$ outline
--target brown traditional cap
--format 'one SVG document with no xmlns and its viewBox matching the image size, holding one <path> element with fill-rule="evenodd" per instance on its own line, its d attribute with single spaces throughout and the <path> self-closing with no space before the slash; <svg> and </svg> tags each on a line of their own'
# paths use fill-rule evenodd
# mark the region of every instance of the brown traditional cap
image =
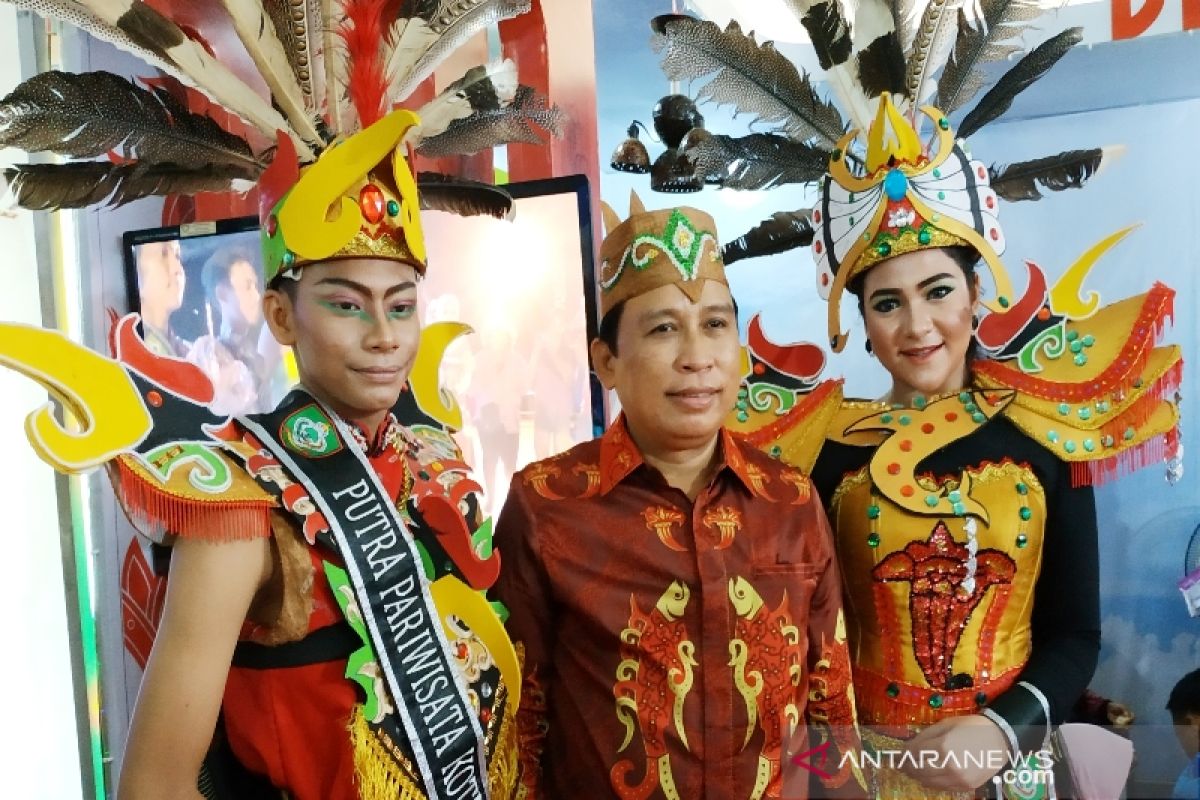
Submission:
<svg viewBox="0 0 1200 800">
<path fill-rule="evenodd" d="M 694 303 L 699 300 L 705 279 L 727 285 L 715 223 L 710 215 L 697 209 L 684 207 L 647 212 L 635 192 L 630 197 L 630 217 L 622 222 L 610 205 L 601 202 L 607 234 L 601 246 L 601 317 L 622 301 L 666 285 L 677 285 Z"/>
</svg>

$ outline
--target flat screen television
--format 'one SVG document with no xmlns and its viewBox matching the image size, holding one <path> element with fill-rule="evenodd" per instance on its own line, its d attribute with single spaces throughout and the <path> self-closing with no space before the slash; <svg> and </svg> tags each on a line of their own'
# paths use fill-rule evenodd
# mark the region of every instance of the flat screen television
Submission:
<svg viewBox="0 0 1200 800">
<path fill-rule="evenodd" d="M 129 308 L 142 314 L 142 335 L 154 352 L 185 358 L 203 368 L 215 385 L 214 409 L 220 413 L 241 414 L 269 411 L 289 389 L 288 354 L 275 341 L 263 323 L 261 302 L 263 290 L 261 250 L 256 216 L 221 221 L 125 232 L 123 239 Z"/>
<path fill-rule="evenodd" d="M 441 370 L 442 384 L 456 396 L 463 411 L 463 427 L 456 438 L 484 487 L 490 514 L 500 511 L 513 472 L 533 460 L 545 458 L 595 436 L 605 425 L 602 388 L 589 370 L 588 343 L 598 331 L 597 302 L 589 187 L 584 175 L 504 185 L 515 199 L 515 217 L 511 221 L 428 212 L 422 214 L 430 266 L 419 288 L 423 322 L 458 321 L 470 325 L 474 332 L 457 340 L 447 351 Z"/>
</svg>

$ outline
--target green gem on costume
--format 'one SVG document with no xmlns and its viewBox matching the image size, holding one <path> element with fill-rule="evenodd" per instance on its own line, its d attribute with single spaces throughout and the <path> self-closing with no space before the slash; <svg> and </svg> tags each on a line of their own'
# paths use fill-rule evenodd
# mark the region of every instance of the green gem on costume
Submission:
<svg viewBox="0 0 1200 800">
<path fill-rule="evenodd" d="M 324 457 L 337 452 L 343 447 L 336 433 L 334 423 L 318 405 L 310 404 L 296 411 L 287 418 L 281 427 L 280 436 L 283 442 L 290 450 L 311 457 Z"/>
</svg>

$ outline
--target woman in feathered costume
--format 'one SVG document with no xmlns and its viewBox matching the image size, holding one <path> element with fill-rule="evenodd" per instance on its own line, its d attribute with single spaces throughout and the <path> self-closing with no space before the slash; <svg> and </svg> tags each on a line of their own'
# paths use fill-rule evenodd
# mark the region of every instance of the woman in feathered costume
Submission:
<svg viewBox="0 0 1200 800">
<path fill-rule="evenodd" d="M 439 391 L 436 366 L 457 326 L 420 332 L 415 289 L 427 266 L 419 212 L 422 205 L 505 216 L 511 200 L 494 188 L 437 179 L 421 194 L 405 150 L 441 156 L 513 141 L 539 141 L 538 127 L 555 133 L 559 114 L 518 84 L 510 62 L 472 69 L 415 113 L 396 109 L 454 48 L 487 26 L 530 9 L 520 0 L 460 2 L 373 0 L 225 0 L 227 16 L 272 94 L 269 104 L 213 57 L 202 41 L 139 0 L 14 0 L 15 5 L 72 22 L 197 89 L 248 124 L 249 138 L 229 133 L 158 86 L 148 89 L 108 73 L 37 75 L 0 101 L 0 144 L 94 160 L 12 167 L 6 174 L 20 204 L 40 209 L 122 203 L 149 195 L 259 186 L 265 269 L 264 316 L 279 341 L 295 350 L 302 383 L 272 413 L 232 418 L 213 410 L 213 386 L 197 366 L 146 347 L 131 314 L 114 325 L 110 360 L 72 344 L 55 332 L 3 325 L 0 362 L 42 382 L 85 426 L 68 432 L 44 409 L 30 417 L 30 441 L 53 466 L 73 473 L 106 464 L 122 504 L 141 531 L 174 544 L 165 610 L 134 714 L 118 792 L 122 798 L 195 797 L 199 792 L 245 796 L 246 788 L 221 787 L 224 770 L 198 777 L 220 712 L 228 745 L 262 792 L 296 798 L 507 798 L 514 792 L 519 660 L 484 592 L 499 574 L 476 486 L 449 435 L 456 416 Z"/>
<path fill-rule="evenodd" d="M 842 399 L 839 381 L 813 386 L 824 357 L 770 344 L 752 323 L 748 380 L 731 423 L 772 454 L 809 469 L 835 528 L 844 585 L 859 718 L 867 745 L 888 756 L 876 776 L 879 797 L 966 797 L 1020 757 L 1043 748 L 1051 725 L 1062 722 L 1093 676 L 1100 640 L 1097 532 L 1091 484 L 1155 460 L 1178 456 L 1177 409 L 1168 399 L 1181 379 L 1178 348 L 1153 346 L 1171 310 L 1172 291 L 1163 286 L 1103 309 L 1095 292 L 1080 297 L 1082 280 L 1098 258 L 1129 232 L 1121 231 L 1092 246 L 1052 288 L 1034 263 L 1023 296 L 1016 296 L 1000 256 L 1005 249 L 997 196 L 1036 200 L 1040 188 L 1060 189 L 1082 185 L 1109 155 L 1103 150 L 1075 151 L 995 172 L 969 156 L 962 138 L 998 116 L 1079 39 L 1079 30 L 1065 31 L 1021 58 L 955 129 L 947 115 L 984 87 L 979 65 L 1014 54 L 1022 24 L 1041 12 L 1024 0 L 987 0 L 973 7 L 933 0 L 919 16 L 904 4 L 793 1 L 854 130 L 844 133 L 840 115 L 770 44 L 678 16 L 655 21 L 672 78 L 718 74 L 700 93 L 781 124 L 782 131 L 740 140 L 716 137 L 693 146 L 699 171 L 742 188 L 748 179 L 795 180 L 799 171 L 819 182 L 819 202 L 811 211 L 778 216 L 736 247 L 812 244 L 820 293 L 828 300 L 828 341 L 835 352 L 845 347 L 839 304 L 846 289 L 857 298 L 871 351 L 891 376 L 891 391 L 876 401 Z M 769 63 L 778 81 L 747 80 Z M 996 293 L 985 302 L 981 274 L 986 270 Z"/>
</svg>

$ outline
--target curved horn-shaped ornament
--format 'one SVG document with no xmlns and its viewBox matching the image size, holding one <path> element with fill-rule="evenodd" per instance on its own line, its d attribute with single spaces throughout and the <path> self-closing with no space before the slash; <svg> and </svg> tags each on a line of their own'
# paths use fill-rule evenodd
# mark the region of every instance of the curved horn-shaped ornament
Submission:
<svg viewBox="0 0 1200 800">
<path fill-rule="evenodd" d="M 414 398 L 422 411 L 440 423 L 455 431 L 460 430 L 463 424 L 461 407 L 449 392 L 444 391 L 440 385 L 440 369 L 446 349 L 459 337 L 473 331 L 467 324 L 455 322 L 442 322 L 431 324 L 422 329 L 418 350 L 409 379 Z"/>
<path fill-rule="evenodd" d="M 22 374 L 43 386 L 78 422 L 79 430 L 71 430 L 56 419 L 50 402 L 28 414 L 25 427 L 30 443 L 39 456 L 57 470 L 66 473 L 86 472 L 137 446 L 151 430 L 151 417 L 132 379 L 121 364 L 72 341 L 60 332 L 16 324 L 0 323 L 0 364 Z"/>
</svg>

